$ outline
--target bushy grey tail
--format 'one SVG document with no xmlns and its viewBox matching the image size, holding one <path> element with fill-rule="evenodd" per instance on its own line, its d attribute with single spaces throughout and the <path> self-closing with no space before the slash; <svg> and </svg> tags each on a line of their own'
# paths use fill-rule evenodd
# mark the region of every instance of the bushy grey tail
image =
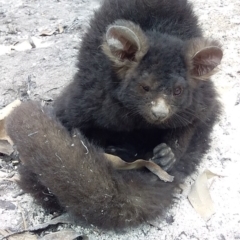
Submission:
<svg viewBox="0 0 240 240">
<path fill-rule="evenodd" d="M 105 229 L 121 229 L 130 226 L 135 226 L 148 220 L 152 220 L 159 216 L 163 215 L 165 211 L 173 202 L 172 197 L 174 183 L 165 183 L 155 177 L 152 173 L 145 171 L 118 171 L 114 169 L 104 156 L 103 150 L 93 145 L 78 132 L 71 134 L 64 128 L 47 107 L 42 107 L 38 102 L 27 102 L 22 104 L 14 110 L 6 120 L 6 128 L 8 134 L 16 146 L 22 162 L 20 173 L 21 175 L 20 186 L 32 194 L 37 200 L 41 202 L 43 189 L 51 193 L 50 200 L 51 206 L 62 207 L 83 223 L 92 224 Z"/>
</svg>

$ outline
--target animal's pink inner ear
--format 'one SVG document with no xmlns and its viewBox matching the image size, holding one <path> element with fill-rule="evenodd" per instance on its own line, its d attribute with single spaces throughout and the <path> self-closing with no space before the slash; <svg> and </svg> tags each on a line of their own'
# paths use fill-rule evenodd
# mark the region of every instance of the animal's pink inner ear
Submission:
<svg viewBox="0 0 240 240">
<path fill-rule="evenodd" d="M 204 76 L 212 72 L 221 62 L 222 56 L 223 58 L 223 53 L 221 49 L 218 47 L 214 47 L 216 46 L 212 47 L 207 47 L 201 50 L 195 54 L 192 60 L 193 64 L 192 75 L 198 77 Z"/>
<path fill-rule="evenodd" d="M 130 29 L 126 27 L 122 26 L 113 26 L 108 29 L 106 36 L 106 39 L 109 46 L 112 54 L 120 60 L 123 60 L 127 59 L 133 61 L 136 53 L 139 49 L 139 40 L 135 33 Z"/>
</svg>

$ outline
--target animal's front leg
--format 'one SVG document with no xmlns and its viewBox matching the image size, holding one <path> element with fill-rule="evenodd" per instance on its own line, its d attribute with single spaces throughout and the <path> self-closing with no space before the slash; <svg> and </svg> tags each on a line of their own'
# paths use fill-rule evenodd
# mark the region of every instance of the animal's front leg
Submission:
<svg viewBox="0 0 240 240">
<path fill-rule="evenodd" d="M 150 159 L 162 167 L 165 171 L 168 171 L 172 168 L 176 161 L 176 159 L 175 155 L 170 147 L 165 143 L 162 143 L 158 145 L 153 149 L 153 157 Z"/>
<path fill-rule="evenodd" d="M 195 131 L 195 129 L 193 126 L 189 125 L 189 126 L 181 128 L 175 129 L 175 131 L 169 131 L 169 133 L 165 135 L 163 139 L 163 143 L 160 144 L 156 146 L 153 150 L 153 154 L 152 161 L 153 161 L 159 165 L 166 171 L 167 171 L 171 170 L 176 163 L 183 158 L 189 146 L 190 141 L 191 141 Z"/>
</svg>

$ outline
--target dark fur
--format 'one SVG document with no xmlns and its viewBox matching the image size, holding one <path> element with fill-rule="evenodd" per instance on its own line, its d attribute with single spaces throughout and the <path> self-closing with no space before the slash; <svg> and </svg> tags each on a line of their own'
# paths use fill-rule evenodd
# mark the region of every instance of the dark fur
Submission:
<svg viewBox="0 0 240 240">
<path fill-rule="evenodd" d="M 22 161 L 20 185 L 45 205 L 50 204 L 46 207 L 58 206 L 59 203 L 82 223 L 92 224 L 104 228 L 113 228 L 117 229 L 129 226 L 135 226 L 145 221 L 153 219 L 162 214 L 166 206 L 172 203 L 172 191 L 175 184 L 169 185 L 157 179 L 153 174 L 149 174 L 145 172 L 129 171 L 116 171 L 105 158 L 101 149 L 95 147 L 91 144 L 77 131 L 72 137 L 67 130 L 56 120 L 54 116 L 50 116 L 47 109 L 34 102 L 28 102 L 21 105 L 15 109 L 7 119 L 6 124 L 7 132 L 16 145 Z M 29 174 L 28 169 L 35 173 Z M 84 146 L 88 147 L 88 154 Z M 52 195 L 53 194 L 57 196 L 58 200 Z"/>
<path fill-rule="evenodd" d="M 28 186 L 36 182 L 40 189 L 45 185 L 58 198 L 52 197 L 50 203 L 59 200 L 61 206 L 65 207 L 79 219 L 106 229 L 135 226 L 149 219 L 153 219 L 161 215 L 172 203 L 172 193 L 177 184 L 183 181 L 185 176 L 193 172 L 203 156 L 209 148 L 210 136 L 213 126 L 220 114 L 220 106 L 214 86 L 210 78 L 221 59 L 222 54 L 218 42 L 202 38 L 202 33 L 190 4 L 185 0 L 127 0 L 105 0 L 102 7 L 97 11 L 83 40 L 78 59 L 78 71 L 70 84 L 54 104 L 57 117 L 68 130 L 78 129 L 82 132 L 77 136 L 84 141 L 90 152 L 85 156 L 85 149 L 78 138 L 72 138 L 64 128 L 53 119 L 52 121 L 34 105 L 24 105 L 14 112 L 8 123 L 8 130 L 19 151 L 28 169 L 34 173 L 30 183 L 22 178 L 22 186 L 37 196 L 37 192 Z M 154 156 L 153 149 L 161 143 L 166 143 L 174 153 L 176 162 L 169 173 L 175 176 L 173 184 L 154 180 L 152 173 L 141 171 L 118 172 L 113 170 L 102 155 L 103 151 L 113 153 L 129 161 L 140 158 L 147 159 Z M 170 109 L 166 119 L 156 118 L 152 115 L 151 104 L 157 99 L 164 99 L 166 110 Z M 110 40 L 122 34 L 122 29 L 126 30 L 119 39 L 123 42 L 124 51 L 120 51 Z M 29 133 L 38 129 L 38 134 L 29 138 L 24 134 L 29 126 Z M 173 94 L 177 86 L 184 90 L 178 97 Z M 43 144 L 44 133 L 48 136 L 49 144 Z M 163 158 L 155 161 L 163 165 Z M 55 152 L 63 160 L 61 161 L 56 157 Z M 74 148 L 70 147 L 70 142 L 74 142 Z M 27 118 L 32 110 L 31 119 Z M 40 201 L 45 196 L 39 196 Z"/>
</svg>

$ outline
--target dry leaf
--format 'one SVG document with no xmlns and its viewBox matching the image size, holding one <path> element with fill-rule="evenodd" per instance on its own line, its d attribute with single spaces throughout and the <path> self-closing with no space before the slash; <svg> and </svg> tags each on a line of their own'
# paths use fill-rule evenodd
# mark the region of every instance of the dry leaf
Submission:
<svg viewBox="0 0 240 240">
<path fill-rule="evenodd" d="M 75 231 L 71 229 L 69 229 L 61 231 L 48 234 L 41 238 L 38 239 L 41 240 L 67 240 L 65 239 L 69 240 L 73 240 L 80 236 L 81 236 L 81 234 L 76 232 Z"/>
<path fill-rule="evenodd" d="M 23 51 L 30 50 L 30 49 L 38 47 L 39 48 L 44 48 L 48 47 L 53 44 L 51 43 L 42 43 L 41 40 L 40 40 L 35 37 L 29 37 L 28 40 L 26 40 L 22 42 L 18 43 L 14 45 L 8 46 L 0 45 L 0 55 L 9 54 L 13 51 L 11 50 L 19 51 Z M 49 32 L 43 32 L 44 35 L 39 35 L 42 36 L 49 36 L 56 32 L 56 29 L 55 31 Z M 57 31 L 63 31 L 63 29 L 59 27 Z"/>
<path fill-rule="evenodd" d="M 14 152 L 14 150 L 12 146 L 8 141 L 4 140 L 0 140 L 0 153 L 2 153 L 9 156 Z"/>
<path fill-rule="evenodd" d="M 60 24 L 58 27 L 58 31 L 60 34 L 63 33 L 64 30 L 62 26 Z"/>
<path fill-rule="evenodd" d="M 14 235 L 7 238 L 9 240 L 37 240 L 37 236 L 36 236 L 33 234 L 26 232 L 27 233 L 14 234 Z"/>
<path fill-rule="evenodd" d="M 170 175 L 165 171 L 158 165 L 155 163 L 154 162 L 141 159 L 136 160 L 132 162 L 126 162 L 119 157 L 110 154 L 106 154 L 107 153 L 104 154 L 107 160 L 110 161 L 113 167 L 118 170 L 124 170 L 139 169 L 145 167 L 153 173 L 159 177 L 159 179 L 163 180 L 165 182 L 172 182 L 174 179 L 174 177 Z M 83 142 L 81 143 L 85 146 L 83 143 Z M 86 149 L 87 151 L 88 153 L 88 149 Z"/>
<path fill-rule="evenodd" d="M 17 176 L 14 176 L 10 178 L 5 177 L 5 178 L 0 177 L 0 183 L 4 181 L 6 181 L 15 182 L 15 183 L 19 181 L 20 180 L 20 176 L 19 175 L 15 175 Z"/>
<path fill-rule="evenodd" d="M 40 99 L 46 102 L 52 102 L 53 100 L 53 98 L 49 96 L 45 95 L 44 95 L 40 97 Z"/>
<path fill-rule="evenodd" d="M 53 35 L 56 31 L 57 30 L 42 30 L 44 31 L 40 31 L 42 32 L 38 35 L 43 36 L 49 36 Z"/>
<path fill-rule="evenodd" d="M 19 100 L 15 100 L 15 101 L 11 103 L 4 108 L 0 110 L 0 153 L 3 153 L 7 155 L 11 155 L 11 154 L 14 150 L 13 151 L 12 145 L 13 145 L 11 140 L 7 135 L 4 124 L 5 119 L 10 113 L 13 109 L 21 104 L 21 101 Z"/>
<path fill-rule="evenodd" d="M 4 119 L 10 114 L 13 109 L 21 104 L 21 101 L 19 100 L 15 100 L 4 108 L 0 110 L 0 140 L 6 140 L 10 142 L 11 143 L 10 139 L 9 138 L 6 133 L 4 125 Z"/>
<path fill-rule="evenodd" d="M 31 37 L 32 44 L 34 44 L 35 48 L 46 48 L 52 45 L 54 43 L 52 42 L 42 42 L 42 39 L 40 39 L 36 37 Z"/>
<path fill-rule="evenodd" d="M 29 36 L 28 39 L 29 43 L 31 44 L 32 48 L 36 48 L 36 46 L 31 36 Z"/>
<path fill-rule="evenodd" d="M 26 40 L 20 43 L 17 43 L 17 44 L 11 47 L 11 49 L 18 51 L 24 51 L 32 49 L 32 46 L 28 40 Z"/>
<path fill-rule="evenodd" d="M 2 230 L 4 229 L 0 229 L 0 234 L 5 237 L 6 236 L 10 234 L 11 234 L 13 233 L 8 230 L 4 230 L 6 229 Z"/>
<path fill-rule="evenodd" d="M 8 116 L 13 109 L 21 104 L 21 101 L 17 99 L 18 100 L 16 100 L 9 104 L 7 106 L 0 110 L 0 120 L 2 120 L 7 116 Z"/>
<path fill-rule="evenodd" d="M 67 214 L 62 214 L 62 215 L 53 219 L 46 223 L 40 224 L 36 226 L 31 227 L 30 226 L 29 231 L 34 231 L 46 228 L 50 226 L 51 225 L 55 225 L 61 223 L 72 223 L 72 222 L 69 218 Z"/>
<path fill-rule="evenodd" d="M 190 202 L 194 208 L 200 215 L 205 221 L 208 221 L 215 212 L 214 205 L 208 187 L 207 181 L 211 178 L 215 176 L 221 176 L 208 170 L 206 170 L 201 174 L 200 174 L 191 189 L 190 194 L 189 192 L 188 198 Z"/>
</svg>

